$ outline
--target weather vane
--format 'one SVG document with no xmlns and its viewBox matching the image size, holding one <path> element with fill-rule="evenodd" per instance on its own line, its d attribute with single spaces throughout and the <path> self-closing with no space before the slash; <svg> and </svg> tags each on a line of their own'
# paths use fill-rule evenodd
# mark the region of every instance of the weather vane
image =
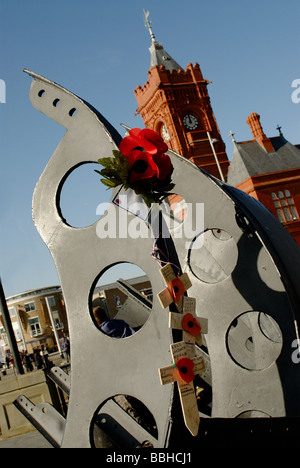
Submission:
<svg viewBox="0 0 300 468">
<path fill-rule="evenodd" d="M 155 38 L 155 37 L 152 30 L 151 25 L 151 21 L 149 19 L 150 12 L 143 9 L 144 15 L 144 20 L 145 26 L 149 31 L 151 38 L 154 42 Z"/>
</svg>

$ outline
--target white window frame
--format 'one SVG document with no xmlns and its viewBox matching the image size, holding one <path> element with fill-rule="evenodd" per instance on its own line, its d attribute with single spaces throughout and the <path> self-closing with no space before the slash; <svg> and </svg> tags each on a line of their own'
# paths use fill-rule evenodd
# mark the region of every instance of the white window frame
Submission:
<svg viewBox="0 0 300 468">
<path fill-rule="evenodd" d="M 37 316 L 33 317 L 30 317 L 28 321 L 29 322 L 30 332 L 31 337 L 39 336 L 43 334 L 43 332 L 39 321 L 39 317 Z M 38 325 L 36 328 L 35 326 L 33 331 L 32 327 L 33 325 Z M 31 323 L 30 322 L 36 319 L 38 321 Z"/>
<path fill-rule="evenodd" d="M 28 313 L 32 311 L 35 311 L 36 310 L 35 303 L 34 301 L 32 301 L 24 303 L 24 307 L 26 312 Z M 31 309 L 27 310 L 26 306 L 30 306 L 30 308 Z M 31 304 L 33 304 L 34 308 L 31 307 Z"/>
<path fill-rule="evenodd" d="M 63 324 L 60 319 L 59 312 L 56 310 L 55 310 L 50 313 L 52 313 L 53 321 L 55 325 L 56 330 L 62 329 L 63 328 Z"/>
<path fill-rule="evenodd" d="M 296 208 L 294 200 L 289 190 L 280 191 L 271 193 L 272 198 L 277 215 L 278 218 L 281 223 L 288 223 L 299 220 L 299 216 Z"/>
</svg>

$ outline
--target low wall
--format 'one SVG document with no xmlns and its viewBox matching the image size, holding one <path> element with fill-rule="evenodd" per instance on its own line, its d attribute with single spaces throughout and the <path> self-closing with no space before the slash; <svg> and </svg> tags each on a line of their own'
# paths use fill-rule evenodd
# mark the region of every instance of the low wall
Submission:
<svg viewBox="0 0 300 468">
<path fill-rule="evenodd" d="M 32 425 L 19 410 L 15 407 L 13 403 L 16 398 L 21 395 L 24 395 L 36 405 L 42 402 L 46 402 L 53 404 L 49 386 L 45 374 L 43 370 L 38 370 L 33 372 L 13 377 L 8 377 L 0 381 L 0 425 L 2 434 L 0 438 L 5 439 L 14 436 L 23 434 L 35 430 Z"/>
</svg>

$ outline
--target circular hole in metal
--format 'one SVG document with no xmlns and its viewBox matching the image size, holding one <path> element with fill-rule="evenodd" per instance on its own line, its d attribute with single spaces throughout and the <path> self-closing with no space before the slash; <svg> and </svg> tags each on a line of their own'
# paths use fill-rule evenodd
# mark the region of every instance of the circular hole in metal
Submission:
<svg viewBox="0 0 300 468">
<path fill-rule="evenodd" d="M 226 343 L 229 354 L 236 363 L 243 368 L 254 371 L 264 370 L 274 363 L 279 356 L 281 352 L 283 340 L 280 329 L 276 321 L 270 316 L 264 313 L 255 311 L 251 311 L 242 314 L 235 319 L 231 324 L 226 335 Z"/>
<path fill-rule="evenodd" d="M 229 233 L 219 228 L 209 229 L 200 233 L 192 242 L 189 250 L 188 257 L 189 266 L 195 277 L 206 283 L 217 283 L 222 281 L 229 277 L 237 264 L 238 256 L 238 249 L 235 241 Z"/>
<path fill-rule="evenodd" d="M 272 417 L 268 414 L 261 411 L 255 410 L 248 410 L 244 412 L 243 412 L 236 416 L 236 418 L 242 419 L 257 418 L 268 418 Z"/>
<path fill-rule="evenodd" d="M 46 90 L 42 89 L 38 92 L 38 96 L 41 97 L 43 97 L 45 93 L 45 91 Z"/>
<path fill-rule="evenodd" d="M 65 223 L 73 227 L 80 228 L 89 226 L 99 220 L 105 214 L 111 198 L 111 195 L 100 181 L 100 176 L 94 171 L 102 169 L 100 165 L 96 163 L 88 162 L 90 163 L 83 163 L 70 170 L 63 179 L 57 193 L 57 205 L 59 213 Z"/>
<path fill-rule="evenodd" d="M 136 448 L 144 446 L 146 441 L 148 447 L 152 445 L 147 439 L 158 439 L 158 433 L 155 419 L 147 407 L 139 400 L 129 395 L 120 394 L 110 398 L 103 403 L 96 411 L 92 420 L 90 428 L 91 444 L 94 448 Z M 131 435 L 132 430 L 132 426 L 135 426 L 135 436 Z M 140 425 L 141 431 L 137 430 Z"/>
<path fill-rule="evenodd" d="M 106 335 L 112 338 L 127 338 L 135 334 L 146 322 L 150 315 L 152 307 L 152 286 L 148 277 L 142 269 L 131 263 L 119 263 L 109 267 L 103 271 L 95 281 L 90 293 L 90 312 L 93 321 L 99 330 Z"/>
<path fill-rule="evenodd" d="M 56 107 L 60 104 L 60 99 L 56 98 L 53 102 L 53 106 Z"/>
<path fill-rule="evenodd" d="M 69 112 L 69 116 L 73 117 L 71 116 L 73 116 L 77 113 L 77 109 L 76 108 L 72 108 Z"/>
</svg>

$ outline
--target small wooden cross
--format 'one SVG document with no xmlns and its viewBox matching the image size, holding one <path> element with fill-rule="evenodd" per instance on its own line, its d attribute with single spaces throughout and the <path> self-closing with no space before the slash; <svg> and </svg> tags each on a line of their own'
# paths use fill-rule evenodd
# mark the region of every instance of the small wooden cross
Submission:
<svg viewBox="0 0 300 468">
<path fill-rule="evenodd" d="M 165 308 L 174 302 L 176 306 L 178 311 L 181 312 L 183 305 L 183 298 L 184 294 L 192 285 L 192 284 L 186 272 L 177 278 L 170 263 L 168 264 L 162 268 L 161 268 L 160 272 L 163 278 L 167 288 L 160 292 L 157 296 L 159 300 L 162 307 Z"/>
<path fill-rule="evenodd" d="M 183 340 L 187 343 L 195 343 L 199 346 L 202 346 L 202 334 L 206 334 L 208 330 L 208 320 L 204 318 L 196 317 L 196 299 L 194 298 L 183 296 L 183 314 L 171 312 L 169 314 L 169 328 L 183 330 Z"/>
<path fill-rule="evenodd" d="M 198 434 L 200 419 L 195 391 L 193 382 L 194 376 L 205 371 L 205 366 L 202 356 L 195 357 L 192 350 L 190 345 L 184 342 L 178 342 L 170 346 L 171 353 L 174 364 L 159 369 L 160 380 L 162 385 L 168 384 L 177 381 L 184 420 L 186 426 L 194 437 Z"/>
</svg>

